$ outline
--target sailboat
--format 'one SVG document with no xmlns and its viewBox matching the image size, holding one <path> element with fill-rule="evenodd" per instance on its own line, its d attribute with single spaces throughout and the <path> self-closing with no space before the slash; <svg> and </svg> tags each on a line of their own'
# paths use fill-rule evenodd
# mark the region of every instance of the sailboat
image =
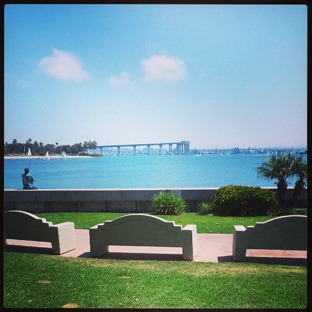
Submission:
<svg viewBox="0 0 312 312">
<path fill-rule="evenodd" d="M 32 155 L 31 152 L 30 148 L 28 148 L 28 154 L 26 155 L 31 156 Z"/>
<path fill-rule="evenodd" d="M 48 151 L 47 151 L 45 156 L 45 160 L 50 160 L 51 158 Z"/>
<path fill-rule="evenodd" d="M 65 151 L 62 151 L 61 155 L 62 159 L 66 160 L 66 155 Z"/>
</svg>

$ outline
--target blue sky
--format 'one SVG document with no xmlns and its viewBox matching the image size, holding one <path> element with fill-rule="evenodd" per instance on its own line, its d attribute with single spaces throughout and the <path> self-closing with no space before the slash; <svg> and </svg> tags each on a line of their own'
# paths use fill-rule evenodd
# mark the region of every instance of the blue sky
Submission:
<svg viewBox="0 0 312 312">
<path fill-rule="evenodd" d="M 4 16 L 4 59 L 5 81 L 4 112 L 4 142 L 26 142 L 29 138 L 45 144 L 57 142 L 61 145 L 96 140 L 99 145 L 110 144 L 150 143 L 189 140 L 192 148 L 212 148 L 296 146 L 307 144 L 307 7 L 303 5 L 58 5 L 14 5 L 5 5 Z"/>
</svg>

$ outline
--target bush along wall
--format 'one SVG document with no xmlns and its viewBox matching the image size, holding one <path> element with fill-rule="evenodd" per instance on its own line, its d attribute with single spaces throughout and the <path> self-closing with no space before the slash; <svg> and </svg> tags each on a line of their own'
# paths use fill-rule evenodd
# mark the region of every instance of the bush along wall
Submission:
<svg viewBox="0 0 312 312">
<path fill-rule="evenodd" d="M 250 216 L 267 215 L 268 211 L 273 210 L 277 205 L 277 200 L 274 191 L 272 190 L 261 189 L 260 187 L 254 187 L 235 185 L 230 185 L 223 187 L 219 188 L 213 197 L 214 209 L 214 213 L 219 215 L 226 216 Z"/>
<path fill-rule="evenodd" d="M 152 203 L 152 207 L 151 212 L 155 214 L 172 215 L 179 215 L 185 212 L 186 208 L 186 206 L 185 201 L 181 198 L 169 193 L 165 192 L 160 192 L 158 195 L 154 196 Z"/>
</svg>

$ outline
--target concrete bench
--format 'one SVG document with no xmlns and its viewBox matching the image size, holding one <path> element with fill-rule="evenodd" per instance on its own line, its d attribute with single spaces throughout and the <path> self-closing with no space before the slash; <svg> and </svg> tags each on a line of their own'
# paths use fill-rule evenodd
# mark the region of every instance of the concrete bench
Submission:
<svg viewBox="0 0 312 312">
<path fill-rule="evenodd" d="M 197 253 L 197 230 L 196 225 L 187 225 L 183 229 L 181 225 L 177 225 L 172 221 L 167 221 L 155 216 L 153 216 L 146 214 L 133 214 L 120 217 L 112 221 L 108 221 L 89 228 L 91 257 L 99 257 L 108 252 L 109 245 L 126 246 L 140 246 L 163 247 L 182 247 L 184 260 L 194 260 Z"/>
<path fill-rule="evenodd" d="M 62 254 L 67 252 L 76 248 L 76 240 L 74 222 L 66 222 L 55 225 L 45 219 L 24 211 L 12 210 L 4 213 L 4 238 L 7 239 L 26 240 L 30 241 L 51 242 L 53 254 Z"/>
<path fill-rule="evenodd" d="M 247 226 L 247 230 L 244 226 L 234 226 L 233 241 L 233 255 L 234 261 L 246 261 L 246 249 L 259 249 L 282 250 L 307 250 L 307 217 L 299 215 L 290 215 L 288 216 L 283 216 L 271 219 L 265 222 L 256 222 L 255 226 Z"/>
</svg>

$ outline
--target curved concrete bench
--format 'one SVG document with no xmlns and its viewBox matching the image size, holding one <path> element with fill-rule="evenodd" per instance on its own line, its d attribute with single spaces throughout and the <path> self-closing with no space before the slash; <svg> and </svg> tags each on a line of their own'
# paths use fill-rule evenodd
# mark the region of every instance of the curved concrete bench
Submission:
<svg viewBox="0 0 312 312">
<path fill-rule="evenodd" d="M 167 221 L 155 216 L 144 214 L 133 214 L 129 215 L 123 216 L 112 221 L 108 221 L 89 228 L 91 257 L 99 257 L 108 252 L 109 245 L 126 246 L 141 246 L 164 247 L 183 247 L 183 260 L 193 260 L 197 252 L 197 230 L 196 225 L 187 225 L 183 229 L 181 225 L 177 225 L 172 221 Z"/>
<path fill-rule="evenodd" d="M 271 219 L 265 222 L 256 222 L 255 226 L 247 226 L 247 230 L 244 226 L 234 226 L 233 241 L 233 255 L 234 261 L 246 261 L 246 249 L 261 249 L 284 250 L 307 250 L 307 217 L 299 215 L 290 215 L 288 216 L 283 216 Z"/>
<path fill-rule="evenodd" d="M 33 241 L 52 242 L 52 252 L 55 254 L 62 254 L 67 252 L 76 248 L 76 240 L 74 222 L 66 222 L 55 225 L 45 219 L 24 211 L 12 210 L 4 213 L 4 238 L 7 239 L 26 240 Z"/>
</svg>

